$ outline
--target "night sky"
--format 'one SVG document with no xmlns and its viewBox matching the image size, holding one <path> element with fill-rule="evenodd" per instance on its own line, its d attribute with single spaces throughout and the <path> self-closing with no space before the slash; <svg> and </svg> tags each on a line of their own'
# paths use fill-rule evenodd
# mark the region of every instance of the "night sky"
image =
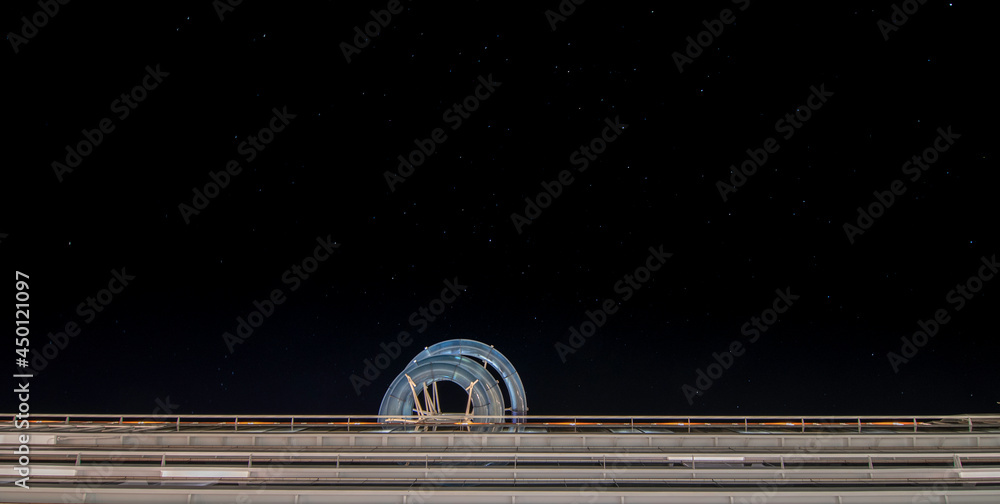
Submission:
<svg viewBox="0 0 1000 504">
<path fill-rule="evenodd" d="M 498 2 L 258 2 L 65 3 L 15 0 L 0 7 L 4 104 L 0 261 L 10 282 L 16 270 L 29 274 L 32 413 L 376 414 L 387 385 L 425 345 L 463 337 L 495 345 L 519 370 L 532 414 L 734 415 L 991 413 L 997 411 L 997 274 L 995 16 L 980 2 L 764 2 L 752 0 L 670 3 L 549 0 L 524 6 Z M 8 338 L 6 370 L 17 373 L 15 347 Z M 388 366 L 364 378 L 367 358 Z M 16 410 L 15 394 L 3 395 L 3 411 Z M 459 387 L 443 388 L 458 405 Z"/>
</svg>

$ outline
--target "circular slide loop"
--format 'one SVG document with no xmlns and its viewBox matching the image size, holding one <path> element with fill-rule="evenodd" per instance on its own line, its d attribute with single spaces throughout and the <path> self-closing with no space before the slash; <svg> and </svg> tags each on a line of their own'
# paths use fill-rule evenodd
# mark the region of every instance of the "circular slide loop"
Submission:
<svg viewBox="0 0 1000 504">
<path fill-rule="evenodd" d="M 385 415 L 411 416 L 414 405 L 413 393 L 406 378 L 407 374 L 413 381 L 417 392 L 437 381 L 451 381 L 467 389 L 476 379 L 480 380 L 472 389 L 472 414 L 478 415 L 502 416 L 506 409 L 503 394 L 496 380 L 484 369 L 483 365 L 469 357 L 479 359 L 491 366 L 500 376 L 504 382 L 510 397 L 510 411 L 513 416 L 527 415 L 527 409 L 524 388 L 519 376 L 510 361 L 502 354 L 491 346 L 475 340 L 455 339 L 437 343 L 421 351 L 395 379 L 384 396 L 379 413 Z M 496 418 L 485 421 L 495 422 Z"/>
<path fill-rule="evenodd" d="M 422 390 L 425 385 L 430 385 L 438 381 L 450 381 L 468 390 L 471 384 L 471 404 L 472 422 L 495 422 L 485 416 L 503 416 L 504 406 L 502 393 L 498 382 L 478 363 L 466 357 L 454 355 L 443 355 L 424 359 L 409 367 L 392 382 L 383 399 L 379 414 L 392 416 L 411 417 L 414 406 L 414 397 L 407 376 L 413 380 L 416 390 Z"/>
</svg>

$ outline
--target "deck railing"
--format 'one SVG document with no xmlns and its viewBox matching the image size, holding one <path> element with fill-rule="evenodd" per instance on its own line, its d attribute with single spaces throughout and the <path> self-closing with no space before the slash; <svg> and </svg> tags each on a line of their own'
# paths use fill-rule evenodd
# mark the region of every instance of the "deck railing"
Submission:
<svg viewBox="0 0 1000 504">
<path fill-rule="evenodd" d="M 73 424 L 138 425 L 209 426 L 232 426 L 234 430 L 251 426 L 277 426 L 288 425 L 290 429 L 318 426 L 410 425 L 516 425 L 523 430 L 534 426 L 553 428 L 563 427 L 646 428 L 698 429 L 703 430 L 717 428 L 750 432 L 782 430 L 786 432 L 796 430 L 803 432 L 819 430 L 861 432 L 880 429 L 909 430 L 916 432 L 950 429 L 997 429 L 1000 433 L 1000 415 L 983 415 L 839 416 L 652 416 L 574 415 L 477 416 L 474 423 L 462 414 L 429 417 L 411 417 L 368 415 L 269 415 L 263 414 L 215 415 L 83 414 L 44 414 L 32 413 L 28 419 L 31 425 Z M 13 428 L 13 423 L 2 422 L 0 429 Z M 15 414 L 7 413 L 0 416 L 14 420 Z"/>
</svg>

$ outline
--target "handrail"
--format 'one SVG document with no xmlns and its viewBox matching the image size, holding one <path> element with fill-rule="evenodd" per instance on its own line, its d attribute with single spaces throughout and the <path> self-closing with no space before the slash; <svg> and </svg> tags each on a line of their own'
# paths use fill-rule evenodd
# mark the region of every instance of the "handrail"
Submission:
<svg viewBox="0 0 1000 504">
<path fill-rule="evenodd" d="M 81 422 L 99 420 L 112 424 L 145 423 L 208 424 L 241 426 L 248 425 L 288 425 L 293 428 L 321 424 L 336 424 L 359 425 L 387 422 L 394 423 L 449 424 L 474 425 L 511 424 L 516 419 L 520 425 L 570 426 L 579 425 L 627 426 L 724 427 L 740 426 L 745 430 L 766 428 L 798 427 L 802 431 L 811 426 L 822 428 L 833 426 L 860 430 L 865 427 L 912 427 L 916 432 L 919 426 L 928 427 L 964 426 L 971 430 L 976 427 L 993 426 L 1000 427 L 1000 415 L 989 414 L 897 416 L 888 415 L 786 416 L 689 416 L 606 415 L 476 415 L 477 419 L 486 420 L 472 423 L 463 415 L 438 415 L 431 418 L 394 415 L 292 415 L 258 414 L 220 415 L 181 414 L 177 415 L 61 413 L 43 414 L 33 412 L 29 420 L 32 424 Z M 0 413 L 0 417 L 15 418 L 15 413 Z"/>
<path fill-rule="evenodd" d="M 705 415 L 701 416 L 681 415 L 524 415 L 530 419 L 625 419 L 637 419 L 694 420 L 701 419 L 724 420 L 762 419 L 773 420 L 798 420 L 802 419 L 845 420 L 869 419 L 874 420 L 902 420 L 911 421 L 915 419 L 955 420 L 974 419 L 1000 419 L 1000 414 L 983 413 L 979 414 L 906 415 L 736 415 Z M 96 418 L 140 417 L 149 418 L 234 418 L 238 416 L 248 418 L 315 418 L 319 419 L 338 418 L 393 418 L 399 415 L 352 414 L 318 415 L 290 414 L 184 414 L 114 413 L 104 414 L 96 413 L 39 413 L 32 411 L 31 417 L 40 416 L 55 418 L 91 417 Z M 514 418 L 514 415 L 483 415 L 484 417 L 505 418 Z M 11 417 L 17 414 L 12 412 L 0 413 L 0 417 Z M 459 413 L 452 416 L 465 416 Z"/>
</svg>

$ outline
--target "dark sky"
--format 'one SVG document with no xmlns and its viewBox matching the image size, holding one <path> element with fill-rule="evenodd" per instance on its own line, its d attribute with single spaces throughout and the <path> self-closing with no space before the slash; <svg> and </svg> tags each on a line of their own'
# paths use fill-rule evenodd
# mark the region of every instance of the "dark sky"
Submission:
<svg viewBox="0 0 1000 504">
<path fill-rule="evenodd" d="M 376 414 L 385 388 L 417 351 L 440 340 L 470 338 L 493 344 L 513 362 L 523 380 L 531 413 L 688 415 L 989 413 L 997 409 L 997 281 L 989 266 L 997 253 L 995 23 L 983 2 L 926 2 L 904 19 L 891 2 L 613 2 L 590 0 L 558 20 L 559 2 L 419 2 L 380 2 L 244 2 L 219 14 L 212 2 L 66 3 L 50 16 L 35 1 L 15 0 L 0 8 L 4 101 L 0 258 L 9 279 L 16 270 L 30 274 L 30 351 L 38 374 L 31 382 L 31 411 L 61 413 L 187 413 Z M 403 332 L 411 343 L 358 393 L 351 379 Z M 247 339 L 233 344 L 240 318 L 254 317 L 255 301 L 269 314 Z M 372 9 L 385 23 L 363 48 L 343 51 L 372 20 Z M 573 336 L 597 309 L 614 310 L 590 337 Z M 398 178 L 401 154 L 420 163 Z M 270 309 L 263 302 L 277 289 L 283 302 Z M 3 410 L 16 409 L 14 394 L 6 394 Z M 45 25 L 24 28 L 23 15 Z"/>
</svg>

